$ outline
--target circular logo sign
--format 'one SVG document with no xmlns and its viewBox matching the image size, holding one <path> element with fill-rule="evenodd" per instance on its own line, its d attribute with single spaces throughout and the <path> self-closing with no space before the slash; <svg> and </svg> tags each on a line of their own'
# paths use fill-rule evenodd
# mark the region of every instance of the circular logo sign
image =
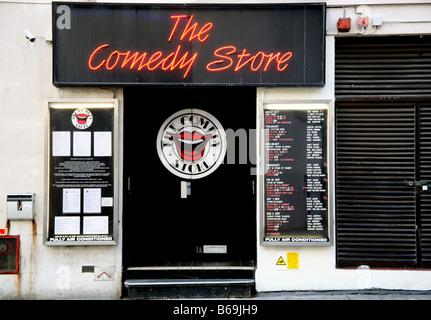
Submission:
<svg viewBox="0 0 431 320">
<path fill-rule="evenodd" d="M 157 149 L 160 159 L 166 168 L 172 173 L 182 178 L 191 179 L 196 179 L 204 177 L 214 172 L 223 161 L 226 151 L 226 136 L 223 128 L 217 119 L 207 112 L 197 109 L 185 109 L 174 114 L 167 119 L 160 128 L 157 139 Z"/>
<path fill-rule="evenodd" d="M 83 108 L 79 108 L 81 109 L 76 109 L 72 114 L 71 120 L 74 126 L 79 129 L 86 129 L 91 126 L 91 125 L 93 121 L 93 116 L 91 112 L 87 109 Z"/>
</svg>

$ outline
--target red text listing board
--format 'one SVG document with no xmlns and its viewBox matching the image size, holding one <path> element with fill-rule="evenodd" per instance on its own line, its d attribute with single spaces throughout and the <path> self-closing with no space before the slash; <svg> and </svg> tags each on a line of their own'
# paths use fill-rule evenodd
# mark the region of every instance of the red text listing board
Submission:
<svg viewBox="0 0 431 320">
<path fill-rule="evenodd" d="M 328 172 L 327 149 L 327 104 L 313 104 L 311 105 L 295 105 L 282 108 L 264 109 L 264 126 L 265 130 L 264 151 L 265 162 L 264 173 L 264 198 L 264 228 L 263 243 L 275 243 L 313 245 L 330 244 L 328 222 Z"/>
</svg>

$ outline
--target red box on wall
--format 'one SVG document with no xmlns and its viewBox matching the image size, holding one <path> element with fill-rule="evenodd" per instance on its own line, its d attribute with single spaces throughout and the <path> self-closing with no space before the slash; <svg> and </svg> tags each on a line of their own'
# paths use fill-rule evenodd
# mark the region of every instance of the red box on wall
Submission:
<svg viewBox="0 0 431 320">
<path fill-rule="evenodd" d="M 339 32 L 346 32 L 350 31 L 351 25 L 351 18 L 339 18 L 337 24 L 337 28 Z"/>
<path fill-rule="evenodd" d="M 0 236 L 0 274 L 13 274 L 18 273 L 19 267 L 19 236 Z"/>
</svg>

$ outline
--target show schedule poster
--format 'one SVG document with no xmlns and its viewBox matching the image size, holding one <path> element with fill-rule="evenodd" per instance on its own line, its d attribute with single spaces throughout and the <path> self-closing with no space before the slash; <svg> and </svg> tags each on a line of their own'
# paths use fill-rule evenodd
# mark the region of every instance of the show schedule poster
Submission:
<svg viewBox="0 0 431 320">
<path fill-rule="evenodd" d="M 264 152 L 265 160 L 263 184 L 264 195 L 263 200 L 264 209 L 263 224 L 263 244 L 322 245 L 329 245 L 328 189 L 327 130 L 328 104 L 286 104 L 265 108 L 263 112 L 264 129 Z"/>
<path fill-rule="evenodd" d="M 117 123 L 118 115 L 117 100 L 80 101 L 72 101 L 49 101 L 48 105 L 47 156 L 48 170 L 46 230 L 45 245 L 109 245 L 116 244 L 117 214 L 117 189 L 116 185 L 117 169 Z"/>
</svg>

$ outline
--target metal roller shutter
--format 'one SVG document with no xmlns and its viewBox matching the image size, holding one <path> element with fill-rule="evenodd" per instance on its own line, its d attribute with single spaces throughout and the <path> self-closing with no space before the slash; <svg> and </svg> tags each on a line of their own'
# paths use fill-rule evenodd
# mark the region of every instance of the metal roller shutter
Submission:
<svg viewBox="0 0 431 320">
<path fill-rule="evenodd" d="M 380 267 L 397 266 L 414 266 L 416 262 L 416 209 L 414 189 L 406 185 L 406 181 L 414 181 L 415 165 L 414 151 L 415 147 L 415 133 L 414 104 L 338 103 L 336 113 L 336 138 L 337 234 L 337 262 L 340 267 L 357 266 L 363 264 Z"/>
<path fill-rule="evenodd" d="M 336 42 L 336 56 L 335 87 L 337 100 L 348 98 L 378 98 L 379 100 L 387 98 L 398 99 L 402 97 L 415 99 L 420 96 L 431 96 L 431 37 L 424 37 L 352 38 L 339 38 Z"/>
<path fill-rule="evenodd" d="M 422 267 L 431 267 L 431 182 L 431 104 L 419 104 L 419 120 L 418 125 L 420 133 L 419 142 L 419 178 L 423 184 L 419 190 L 420 220 L 420 237 L 421 257 Z"/>
<path fill-rule="evenodd" d="M 431 267 L 431 102 L 431 37 L 389 37 L 385 38 L 348 38 L 336 39 L 336 69 L 335 73 L 336 103 L 336 204 L 337 267 L 356 267 L 363 264 L 375 267 Z M 426 190 L 429 181 L 430 191 Z"/>
</svg>

